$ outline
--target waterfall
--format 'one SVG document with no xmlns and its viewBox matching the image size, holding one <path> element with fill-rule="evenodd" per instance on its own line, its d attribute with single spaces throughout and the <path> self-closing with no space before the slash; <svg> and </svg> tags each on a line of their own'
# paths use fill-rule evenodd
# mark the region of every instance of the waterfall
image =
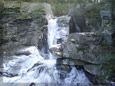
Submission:
<svg viewBox="0 0 115 86">
<path fill-rule="evenodd" d="M 84 70 L 78 70 L 73 66 L 71 66 L 71 71 L 57 70 L 56 65 L 56 57 L 51 54 L 49 50 L 49 59 L 47 60 L 43 58 L 40 54 L 38 49 L 34 46 L 31 46 L 31 47 L 23 49 L 22 51 L 30 51 L 31 54 L 28 56 L 23 55 L 21 56 L 13 56 L 15 59 L 8 61 L 10 62 L 5 62 L 3 65 L 4 69 L 5 73 L 4 71 L 3 84 L 5 84 L 0 86 L 4 86 L 38 86 L 42 86 L 42 84 L 46 86 L 73 86 L 73 85 L 77 86 L 78 83 L 85 84 L 83 83 L 88 84 L 90 83 L 86 76 L 85 75 L 83 71 Z M 52 45 L 56 45 L 57 44 L 57 40 L 65 36 L 59 36 L 63 33 L 67 34 L 62 30 L 58 30 L 60 29 L 57 23 L 58 18 L 56 19 L 50 19 L 48 25 L 48 43 L 49 49 Z M 60 78 L 63 76 L 65 78 Z M 62 31 L 64 32 L 59 32 Z M 85 86 L 87 85 L 82 85 Z M 64 37 L 63 39 L 65 39 Z M 7 72 L 9 73 L 6 73 Z"/>
<path fill-rule="evenodd" d="M 48 29 L 49 27 L 48 32 L 48 46 L 51 47 L 53 45 L 57 44 L 57 40 L 56 39 L 57 33 L 56 33 L 58 29 L 57 20 L 58 19 L 51 19 L 49 20 Z"/>
<path fill-rule="evenodd" d="M 57 19 L 50 19 L 48 23 L 48 44 L 49 48 L 54 45 L 57 44 L 57 36 L 58 36 L 57 32 L 58 30 Z M 55 59 L 55 58 L 49 51 L 49 59 Z"/>
</svg>

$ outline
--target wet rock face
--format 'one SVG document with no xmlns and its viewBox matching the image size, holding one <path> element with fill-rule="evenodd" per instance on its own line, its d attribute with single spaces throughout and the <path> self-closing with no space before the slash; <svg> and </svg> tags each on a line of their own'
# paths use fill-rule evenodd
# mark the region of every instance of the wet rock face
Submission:
<svg viewBox="0 0 115 86">
<path fill-rule="evenodd" d="M 72 69 L 70 66 L 66 65 L 56 65 L 56 69 L 58 70 L 60 79 L 62 79 L 62 80 L 66 78 L 67 77 L 67 73 L 71 72 L 71 68 Z"/>
<path fill-rule="evenodd" d="M 58 22 L 59 34 L 60 36 L 57 41 L 57 44 L 59 44 L 65 41 L 65 39 L 66 41 L 69 34 L 69 25 L 70 17 L 68 16 L 60 16 L 62 17 L 58 17 L 57 24 Z"/>
<path fill-rule="evenodd" d="M 35 83 L 32 83 L 28 86 L 36 86 L 36 84 Z"/>
<path fill-rule="evenodd" d="M 62 51 L 61 44 L 59 44 L 51 46 L 49 50 L 50 50 L 53 55 L 60 57 L 62 57 Z"/>
<path fill-rule="evenodd" d="M 97 34 L 92 32 L 86 32 L 84 33 L 74 33 L 70 34 L 68 39 L 64 44 L 63 42 L 60 48 L 58 48 L 54 47 L 55 52 L 52 53 L 54 53 L 58 52 L 61 53 L 61 57 L 58 58 L 57 63 L 57 64 L 72 65 L 82 65 L 86 71 L 94 75 L 99 75 L 102 73 L 98 71 L 101 71 L 101 65 L 105 60 L 107 57 L 104 51 L 104 46 L 102 45 L 106 44 L 106 46 L 109 46 L 110 44 L 108 40 L 104 38 L 106 37 L 105 36 L 109 35 L 108 36 L 108 38 L 110 34 L 104 33 Z M 108 39 L 111 40 L 111 38 Z M 61 47 L 61 52 L 60 50 Z M 55 55 L 57 55 L 56 53 Z"/>
<path fill-rule="evenodd" d="M 71 16 L 71 18 L 69 24 L 69 31 L 71 35 L 71 33 L 80 32 L 85 32 L 87 29 L 86 22 L 85 15 L 83 15 L 79 14 L 81 15 L 77 15 Z"/>
<path fill-rule="evenodd" d="M 16 56 L 25 55 L 27 56 L 31 54 L 29 51 L 17 51 L 15 54 Z"/>
<path fill-rule="evenodd" d="M 56 40 L 57 44 L 55 45 L 50 46 L 49 49 L 51 53 L 53 53 L 54 56 L 61 57 L 62 55 L 61 43 L 65 42 L 67 40 L 69 33 L 69 25 L 70 17 L 68 16 L 60 16 L 62 17 L 58 17 L 57 21 L 57 25 L 58 29 L 57 30 L 58 32 L 56 34 L 57 38 L 56 36 Z M 54 29 L 54 28 L 53 27 L 53 29 Z"/>
<path fill-rule="evenodd" d="M 103 43 L 104 39 L 103 40 L 104 36 L 102 34 L 102 37 L 100 33 L 100 36 L 93 33 L 73 33 L 75 34 L 70 34 L 69 39 L 68 37 L 68 42 L 62 45 L 63 51 L 63 57 L 69 58 L 70 57 L 74 59 L 77 59 L 88 62 L 98 64 L 101 62 L 102 62 L 103 58 L 105 58 L 104 54 L 101 49 L 99 45 L 101 45 Z M 75 41 L 74 43 L 71 39 L 74 39 Z"/>
<path fill-rule="evenodd" d="M 115 48 L 115 31 L 112 35 L 112 44 Z"/>
<path fill-rule="evenodd" d="M 38 48 L 41 52 L 41 54 L 43 57 L 47 57 L 48 53 L 48 46 L 47 39 L 48 29 L 47 25 L 43 25 L 45 26 L 41 27 L 41 30 L 40 35 L 38 41 Z"/>
<path fill-rule="evenodd" d="M 66 16 L 63 16 L 59 17 L 57 22 L 59 27 L 68 27 L 69 25 L 70 17 Z"/>
<path fill-rule="evenodd" d="M 3 36 L 0 36 L 0 45 L 1 43 L 0 50 L 4 51 L 0 54 L 0 55 L 5 57 L 12 55 L 14 55 L 16 51 L 24 47 L 31 46 L 35 46 L 39 48 L 41 51 L 44 46 L 46 51 L 47 47 L 47 25 L 48 23 L 46 18 L 45 17 L 43 10 L 42 11 L 40 10 L 35 10 L 35 11 L 34 13 L 34 4 L 31 12 L 30 10 L 28 14 L 26 14 L 22 13 L 22 15 L 19 8 L 5 8 L 2 14 L 2 16 L 0 20 L 0 31 L 3 31 L 0 34 L 1 35 Z M 27 54 L 27 55 L 30 53 L 25 52 L 22 54 Z M 37 13 L 37 15 L 38 16 L 33 16 L 36 15 L 35 13 Z M 29 9 L 28 8 L 26 13 L 27 13 Z M 16 55 L 21 54 L 23 53 L 19 53 Z M 39 11 L 39 13 L 36 12 L 37 11 Z M 36 3 L 35 7 L 37 5 Z M 31 4 L 30 5 L 31 7 Z M 40 46 L 42 47 L 39 47 Z"/>
</svg>

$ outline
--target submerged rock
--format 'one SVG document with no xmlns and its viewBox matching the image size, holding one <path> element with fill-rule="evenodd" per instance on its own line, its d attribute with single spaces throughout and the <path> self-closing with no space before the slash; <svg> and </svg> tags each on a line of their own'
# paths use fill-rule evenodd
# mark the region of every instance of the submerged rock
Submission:
<svg viewBox="0 0 115 86">
<path fill-rule="evenodd" d="M 27 56 L 31 54 L 30 51 L 18 51 L 14 54 L 18 56 L 23 55 L 27 55 Z"/>
<path fill-rule="evenodd" d="M 55 45 L 54 45 L 49 48 L 52 54 L 56 56 L 61 57 L 62 56 L 61 45 L 59 44 Z"/>
<path fill-rule="evenodd" d="M 36 84 L 35 83 L 32 83 L 28 86 L 36 86 Z"/>
</svg>

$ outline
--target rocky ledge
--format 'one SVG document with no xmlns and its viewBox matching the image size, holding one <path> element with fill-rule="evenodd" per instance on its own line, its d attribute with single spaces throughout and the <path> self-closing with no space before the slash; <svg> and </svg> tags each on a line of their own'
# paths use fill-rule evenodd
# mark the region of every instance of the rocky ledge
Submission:
<svg viewBox="0 0 115 86">
<path fill-rule="evenodd" d="M 105 72 L 105 70 L 103 70 L 102 65 L 107 58 L 107 55 L 106 50 L 110 48 L 109 47 L 112 45 L 112 41 L 113 43 L 111 36 L 112 38 L 112 33 L 107 32 L 103 33 L 97 33 L 99 34 L 92 32 L 85 32 L 81 33 L 73 33 L 69 35 L 68 40 L 61 44 L 56 45 L 51 48 L 52 53 L 58 57 L 57 60 L 57 65 L 70 65 L 78 67 L 80 67 L 90 74 L 95 76 L 99 76 L 104 74 Z"/>
</svg>

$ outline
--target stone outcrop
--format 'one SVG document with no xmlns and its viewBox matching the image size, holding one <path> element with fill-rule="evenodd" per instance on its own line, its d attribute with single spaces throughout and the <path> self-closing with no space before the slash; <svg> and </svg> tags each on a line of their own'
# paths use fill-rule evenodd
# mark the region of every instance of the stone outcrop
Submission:
<svg viewBox="0 0 115 86">
<path fill-rule="evenodd" d="M 22 48 L 29 46 L 35 46 L 39 48 L 39 50 L 43 52 L 47 52 L 45 50 L 47 50 L 47 25 L 48 23 L 46 18 L 45 17 L 45 12 L 43 8 L 39 8 L 39 4 L 35 3 L 28 3 L 26 10 L 24 9 L 26 8 L 19 9 L 21 8 L 6 8 L 4 9 L 2 15 L 1 13 L 0 24 L 0 31 L 1 29 L 0 38 L 0 56 L 1 58 L 4 57 L 4 59 L 10 56 L 11 55 L 15 55 L 16 51 Z M 17 55 L 21 54 L 23 53 L 17 53 Z M 30 53 L 26 52 L 27 55 Z M 43 49 L 45 47 L 44 51 L 42 51 Z M 21 11 L 23 10 L 24 12 Z"/>
<path fill-rule="evenodd" d="M 100 75 L 104 72 L 102 71 L 101 70 L 101 65 L 107 58 L 105 51 L 105 48 L 108 48 L 112 43 L 112 42 L 110 43 L 111 40 L 111 34 L 105 33 L 100 33 L 96 34 L 98 33 L 88 32 L 84 32 L 86 33 L 74 33 L 70 34 L 68 40 L 60 45 L 55 46 L 50 49 L 53 53 L 53 54 L 58 56 L 57 64 L 72 65 L 76 65 L 83 66 L 85 70 L 93 75 Z M 105 36 L 106 36 L 110 37 L 110 38 L 106 39 Z"/>
<path fill-rule="evenodd" d="M 70 30 L 69 32 L 71 33 L 80 32 L 85 32 L 87 30 L 86 21 L 85 15 L 81 14 L 75 14 L 77 15 L 72 15 L 69 23 L 70 28 L 69 26 Z"/>
<path fill-rule="evenodd" d="M 77 6 L 78 5 L 75 6 L 71 9 L 69 10 L 68 15 L 72 17 L 71 18 L 69 24 L 69 33 L 72 34 L 70 33 L 81 32 L 88 32 L 92 31 L 88 28 L 87 23 L 87 19 L 85 18 L 87 18 L 86 14 L 86 10 L 79 7 L 79 5 Z"/>
<path fill-rule="evenodd" d="M 50 50 L 52 51 L 52 53 L 58 57 L 57 62 L 57 64 L 64 65 L 76 65 L 81 67 L 82 66 L 84 70 L 93 75 L 99 76 L 97 75 L 103 75 L 105 71 L 103 71 L 102 66 L 102 65 L 107 58 L 107 55 L 106 50 L 109 50 L 109 46 L 110 47 L 114 45 L 114 32 L 112 29 L 111 23 L 112 21 L 111 17 L 112 15 L 110 11 L 110 7 L 105 5 L 108 5 L 108 3 L 105 4 L 101 3 L 103 4 L 98 4 L 94 5 L 93 4 L 89 5 L 86 5 L 86 8 L 83 9 L 79 7 L 75 7 L 69 11 L 68 15 L 71 16 L 69 23 L 69 31 L 70 35 L 69 35 L 67 40 L 63 43 L 62 44 L 53 46 Z M 104 5 L 107 9 L 100 10 L 101 7 L 102 9 L 102 5 Z M 99 6 L 99 8 L 98 8 L 94 6 Z"/>
<path fill-rule="evenodd" d="M 83 67 L 84 70 L 93 75 L 97 75 L 96 76 L 104 74 L 105 71 L 102 70 L 102 66 L 103 62 L 107 59 L 107 55 L 106 50 L 112 45 L 114 45 L 114 33 L 115 32 L 111 31 L 111 27 L 108 27 L 107 23 L 105 22 L 109 20 L 109 26 L 111 26 L 111 12 L 108 12 L 107 18 L 110 18 L 107 20 L 103 17 L 107 15 L 103 15 L 103 10 L 98 9 L 100 8 L 96 8 L 94 7 L 98 5 L 101 9 L 102 4 L 98 4 L 94 6 L 92 5 L 88 6 L 88 4 L 85 9 L 84 9 L 77 7 L 74 8 L 69 11 L 68 15 L 71 16 L 69 23 L 69 30 L 70 36 L 69 34 L 68 38 L 64 43 L 53 46 L 50 49 L 53 54 L 58 57 L 57 62 L 57 64 L 60 65 L 76 65 L 82 67 Z M 103 26 L 107 25 L 107 27 L 103 27 Z M 107 9 L 104 9 L 104 13 L 106 10 Z M 109 6 L 108 9 L 110 10 Z M 105 5 L 104 3 L 103 5 Z M 108 16 L 109 14 L 109 17 Z"/>
<path fill-rule="evenodd" d="M 105 44 L 109 45 L 110 44 L 106 42 L 109 42 L 105 39 L 104 38 L 104 34 L 102 33 L 98 34 L 94 33 L 73 33 L 75 34 L 70 34 L 69 38 L 68 39 L 67 43 L 63 44 L 62 43 L 63 53 L 63 57 L 72 57 L 73 59 L 77 57 L 79 60 L 83 60 L 84 58 L 84 61 L 91 63 L 98 64 L 101 62 L 102 62 L 104 56 L 100 46 L 104 44 Z M 73 38 L 74 40 L 74 41 L 72 40 Z M 71 49 L 71 53 L 70 51 Z M 73 51 L 75 52 L 72 52 Z M 82 56 L 83 55 L 85 56 Z"/>
<path fill-rule="evenodd" d="M 69 16 L 71 16 L 70 23 L 69 22 L 70 30 L 70 35 L 71 33 L 80 32 L 97 32 L 97 31 L 101 32 L 108 29 L 111 30 L 112 19 L 112 15 L 110 3 L 106 2 L 105 3 L 103 2 L 99 3 L 98 3 L 94 5 L 95 4 L 87 4 L 83 7 L 79 7 L 79 5 L 74 6 L 68 13 Z M 103 7 L 104 5 L 104 9 Z"/>
<path fill-rule="evenodd" d="M 61 36 L 58 37 L 57 44 L 59 44 L 65 41 L 66 40 L 67 40 L 69 33 L 69 25 L 70 17 L 68 16 L 60 16 L 62 17 L 58 17 L 57 23 L 59 31 L 59 35 Z"/>
</svg>

